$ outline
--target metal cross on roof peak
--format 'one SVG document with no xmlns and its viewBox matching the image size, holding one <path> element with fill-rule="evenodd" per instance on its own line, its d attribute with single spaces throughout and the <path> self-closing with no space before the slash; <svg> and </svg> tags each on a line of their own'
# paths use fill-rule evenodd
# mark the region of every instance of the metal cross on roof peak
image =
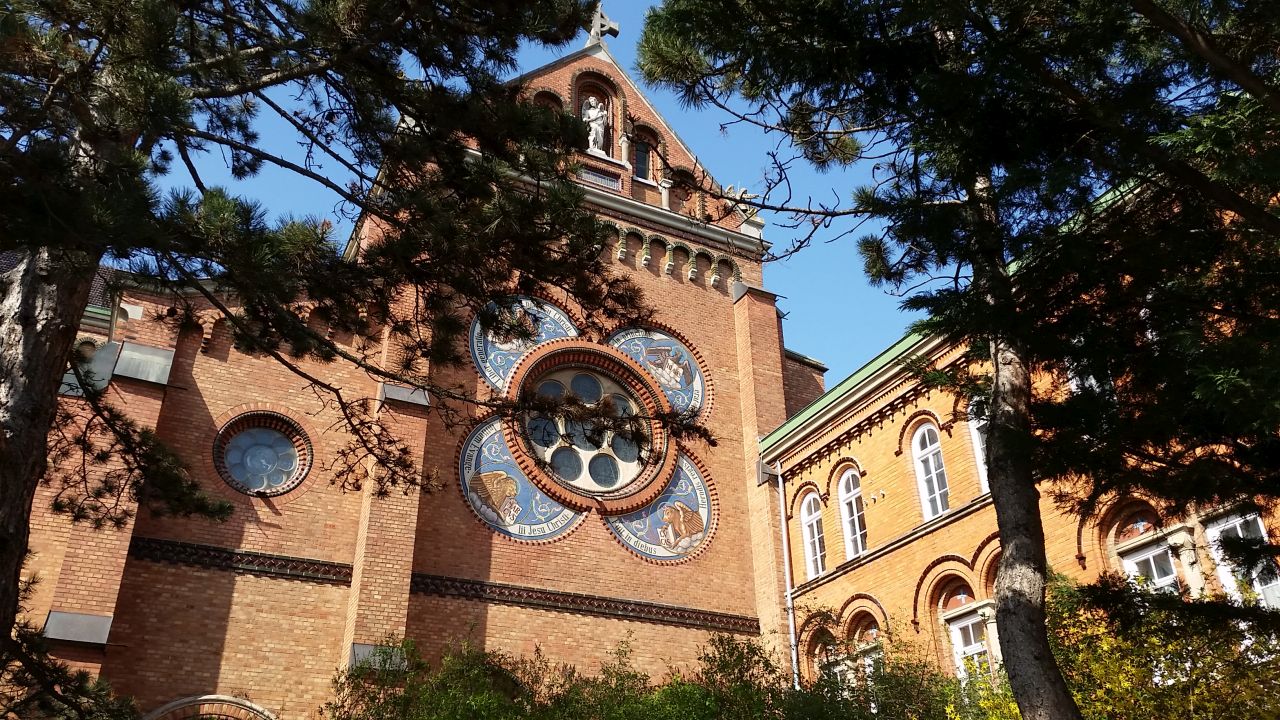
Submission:
<svg viewBox="0 0 1280 720">
<path fill-rule="evenodd" d="M 601 2 L 597 7 L 589 28 L 589 36 L 584 48 L 602 42 L 605 34 L 616 38 L 619 34 L 619 24 L 611 20 L 604 14 Z"/>
</svg>

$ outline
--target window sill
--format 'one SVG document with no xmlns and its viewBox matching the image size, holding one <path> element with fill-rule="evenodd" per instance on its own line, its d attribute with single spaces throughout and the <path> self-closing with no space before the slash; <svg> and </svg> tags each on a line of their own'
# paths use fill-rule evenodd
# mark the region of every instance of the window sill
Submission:
<svg viewBox="0 0 1280 720">
<path fill-rule="evenodd" d="M 601 151 L 593 150 L 589 150 L 584 151 L 586 156 L 593 159 L 625 168 L 630 169 L 630 163 L 618 160 Z"/>
<path fill-rule="evenodd" d="M 657 183 L 653 181 L 637 176 L 632 177 L 633 182 L 648 186 L 655 188 L 659 187 Z"/>
</svg>

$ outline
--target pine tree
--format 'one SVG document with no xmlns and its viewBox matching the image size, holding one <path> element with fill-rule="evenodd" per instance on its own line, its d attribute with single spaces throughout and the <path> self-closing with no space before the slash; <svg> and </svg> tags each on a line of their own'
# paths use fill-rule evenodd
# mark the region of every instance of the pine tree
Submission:
<svg viewBox="0 0 1280 720">
<path fill-rule="evenodd" d="M 58 394 L 93 280 L 101 264 L 125 269 L 127 282 L 172 297 L 175 322 L 181 322 L 198 302 L 222 309 L 240 350 L 273 357 L 309 381 L 346 420 L 352 438 L 338 482 L 357 486 L 368 461 L 376 463 L 378 488 L 418 485 L 422 476 L 403 446 L 369 417 L 369 398 L 352 397 L 302 369 L 299 358 L 352 363 L 378 379 L 426 390 L 440 407 L 477 399 L 433 382 L 428 369 L 459 361 L 460 337 L 473 310 L 503 334 L 521 334 L 520 321 L 485 310 L 490 301 L 514 293 L 567 293 L 599 323 L 641 313 L 636 287 L 612 274 L 600 259 L 605 227 L 584 209 L 569 175 L 568 152 L 586 142 L 579 120 L 525 103 L 519 87 L 503 82 L 521 43 L 564 44 L 584 26 L 596 3 L 585 0 L 455 0 L 450 2 L 319 0 L 71 0 L 15 0 L 0 7 L 0 332 L 0 641 L 5 651 L 6 700 L 30 711 L 37 696 L 64 715 L 85 717 L 100 709 L 93 687 L 72 682 L 40 654 L 34 631 L 14 633 L 33 496 L 42 479 L 63 483 L 62 508 L 86 523 L 123 523 L 129 515 L 114 498 L 136 499 L 168 512 L 224 517 L 230 508 L 202 494 L 175 456 L 152 435 L 90 391 L 82 402 L 59 405 Z M 269 165 L 295 174 L 338 196 L 366 243 L 347 256 L 324 218 L 268 221 L 265 208 L 201 177 L 205 161 L 226 156 L 234 179 L 248 178 Z M 305 300 L 334 331 L 364 337 L 380 349 L 386 329 L 394 364 L 376 362 L 379 353 L 357 354 L 307 325 L 294 309 Z M 73 452 L 116 455 L 124 471 L 53 478 L 58 460 Z M 290 128 L 307 161 L 263 142 L 258 130 L 266 119 Z M 159 189 L 164 178 L 189 189 L 164 195 Z"/>
<path fill-rule="evenodd" d="M 1084 512 L 1119 494 L 1142 489 L 1176 509 L 1280 493 L 1279 375 L 1271 357 L 1277 338 L 1280 219 L 1274 212 L 1278 162 L 1280 17 L 1262 4 L 1228 4 L 1178 0 L 1047 2 L 668 0 L 646 20 L 640 64 L 647 79 L 672 87 L 689 103 L 714 105 L 790 140 L 800 155 L 818 168 L 873 164 L 874 186 L 849 189 L 844 207 L 794 207 L 795 212 L 876 220 L 884 229 L 859 241 L 869 277 L 907 293 L 904 306 L 930 313 L 917 329 L 967 345 L 971 364 L 963 369 L 916 367 L 925 380 L 984 399 L 990 480 L 1003 551 L 996 586 L 998 629 L 1013 691 L 1024 718 L 1080 718 L 1045 638 L 1045 543 L 1037 500 L 1046 481 Z M 783 181 L 788 162 L 778 161 L 771 185 Z M 1038 373 L 1063 382 L 1034 383 Z"/>
</svg>

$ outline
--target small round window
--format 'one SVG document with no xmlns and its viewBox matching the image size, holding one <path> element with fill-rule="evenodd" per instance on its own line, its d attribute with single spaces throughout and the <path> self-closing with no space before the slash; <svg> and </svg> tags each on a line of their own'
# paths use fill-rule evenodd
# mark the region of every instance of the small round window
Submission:
<svg viewBox="0 0 1280 720">
<path fill-rule="evenodd" d="M 642 447 L 648 440 L 620 422 L 609 428 L 599 427 L 593 421 L 536 414 L 525 420 L 524 431 L 536 455 L 549 466 L 556 479 L 578 491 L 593 494 L 608 494 L 620 491 L 640 476 L 646 464 Z M 537 394 L 551 400 L 575 399 L 585 405 L 602 409 L 607 417 L 627 418 L 635 415 L 639 405 L 628 389 L 611 377 L 588 369 L 574 367 L 558 369 L 538 379 L 531 385 Z"/>
<path fill-rule="evenodd" d="M 311 456 L 311 445 L 306 435 L 294 421 L 279 413 L 260 412 L 241 415 L 230 422 L 218 433 L 214 448 L 215 466 L 224 481 L 240 492 L 260 496 L 280 495 L 298 486 L 309 471 Z"/>
</svg>

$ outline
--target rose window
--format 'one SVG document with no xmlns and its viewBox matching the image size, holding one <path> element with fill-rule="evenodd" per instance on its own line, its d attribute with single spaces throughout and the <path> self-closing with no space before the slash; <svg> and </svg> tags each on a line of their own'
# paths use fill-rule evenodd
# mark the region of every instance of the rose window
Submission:
<svg viewBox="0 0 1280 720">
<path fill-rule="evenodd" d="M 626 418 L 634 416 L 639 405 L 630 391 L 608 375 L 580 367 L 560 368 L 537 379 L 531 386 L 537 394 L 551 400 L 572 399 L 603 413 L 605 419 L 599 422 L 537 413 L 525 421 L 525 431 L 536 456 L 549 467 L 556 480 L 586 494 L 615 493 L 637 479 L 646 466 L 643 448 L 648 442 L 643 430 L 625 422 Z"/>
<path fill-rule="evenodd" d="M 285 416 L 274 413 L 250 413 L 236 418 L 220 431 L 215 441 L 214 453 L 215 467 L 226 482 L 238 491 L 253 495 L 268 496 L 282 494 L 294 488 L 304 479 L 310 464 L 310 442 L 297 424 Z"/>
</svg>

